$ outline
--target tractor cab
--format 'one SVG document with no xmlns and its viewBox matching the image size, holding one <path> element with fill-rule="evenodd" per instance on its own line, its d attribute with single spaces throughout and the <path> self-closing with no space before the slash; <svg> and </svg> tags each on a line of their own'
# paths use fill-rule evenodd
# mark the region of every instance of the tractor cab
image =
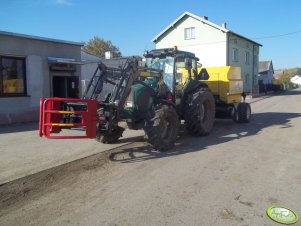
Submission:
<svg viewBox="0 0 301 226">
<path fill-rule="evenodd" d="M 144 56 L 146 60 L 146 67 L 161 70 L 163 75 L 163 79 L 165 83 L 169 87 L 169 91 L 176 94 L 177 86 L 182 86 L 188 81 L 192 78 L 197 77 L 197 62 L 198 60 L 193 53 L 186 52 L 184 51 L 180 51 L 176 48 L 158 49 L 144 52 Z"/>
<path fill-rule="evenodd" d="M 157 49 L 144 52 L 146 67 L 161 70 L 164 82 L 167 87 L 172 95 L 172 99 L 174 103 L 178 106 L 183 98 L 183 97 L 187 91 L 192 90 L 196 88 L 196 86 L 200 86 L 201 82 L 199 81 L 198 70 L 198 58 L 192 53 L 178 50 L 176 46 L 175 48 Z M 205 86 L 207 85 L 203 84 Z"/>
</svg>

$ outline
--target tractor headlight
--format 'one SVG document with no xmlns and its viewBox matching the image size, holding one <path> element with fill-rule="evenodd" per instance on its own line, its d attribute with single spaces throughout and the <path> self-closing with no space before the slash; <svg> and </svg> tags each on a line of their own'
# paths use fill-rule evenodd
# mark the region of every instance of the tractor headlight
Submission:
<svg viewBox="0 0 301 226">
<path fill-rule="evenodd" d="M 134 104 L 133 103 L 133 90 L 131 89 L 130 93 L 127 98 L 125 103 L 125 107 L 128 108 L 132 108 Z"/>
</svg>

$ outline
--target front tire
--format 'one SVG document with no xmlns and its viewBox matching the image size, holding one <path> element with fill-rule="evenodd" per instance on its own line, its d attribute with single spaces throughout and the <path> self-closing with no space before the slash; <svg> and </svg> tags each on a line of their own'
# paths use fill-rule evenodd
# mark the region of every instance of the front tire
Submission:
<svg viewBox="0 0 301 226">
<path fill-rule="evenodd" d="M 154 115 L 151 119 L 146 121 L 146 124 L 144 129 L 149 143 L 153 146 L 153 148 L 160 151 L 164 151 L 173 148 L 177 136 L 179 124 L 178 116 L 175 110 L 172 106 L 163 105 L 155 111 Z"/>
<path fill-rule="evenodd" d="M 97 131 L 97 135 L 96 139 L 100 142 L 105 144 L 109 144 L 116 143 L 122 135 L 124 130 L 126 130 L 123 127 L 117 126 L 116 127 L 112 129 L 111 133 L 107 133 L 101 134 Z"/>
<path fill-rule="evenodd" d="M 204 91 L 198 91 L 188 96 L 187 103 L 184 116 L 187 130 L 188 130 L 189 134 L 196 136 L 208 136 L 211 131 L 213 127 L 215 116 L 215 102 L 214 98 L 212 94 L 208 89 Z"/>
</svg>

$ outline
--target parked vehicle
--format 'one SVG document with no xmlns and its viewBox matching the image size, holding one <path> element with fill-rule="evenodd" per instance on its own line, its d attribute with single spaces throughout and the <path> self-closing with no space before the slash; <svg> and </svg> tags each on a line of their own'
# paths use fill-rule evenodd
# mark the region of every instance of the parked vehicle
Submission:
<svg viewBox="0 0 301 226">
<path fill-rule="evenodd" d="M 144 129 L 148 142 L 156 149 L 162 151 L 173 147 L 177 136 L 180 123 L 183 119 L 188 132 L 195 136 L 207 136 L 212 130 L 217 108 L 217 116 L 223 111 L 230 114 L 234 121 L 241 122 L 249 122 L 251 111 L 249 104 L 229 102 L 223 99 L 224 94 L 216 92 L 210 78 L 204 74 L 204 69 L 198 69 L 198 59 L 193 53 L 177 50 L 177 48 L 149 50 L 144 53 L 144 61 L 138 57 L 132 57 L 112 60 L 100 63 L 89 84 L 82 99 L 75 99 L 53 98 L 41 99 L 40 116 L 40 136 L 44 135 L 49 138 L 77 138 L 68 136 L 52 136 L 52 133 L 59 133 L 63 127 L 85 127 L 86 135 L 81 137 L 95 137 L 103 143 L 115 143 L 122 135 L 124 128 L 119 125 L 119 121 L 125 121 L 130 129 Z"/>
</svg>

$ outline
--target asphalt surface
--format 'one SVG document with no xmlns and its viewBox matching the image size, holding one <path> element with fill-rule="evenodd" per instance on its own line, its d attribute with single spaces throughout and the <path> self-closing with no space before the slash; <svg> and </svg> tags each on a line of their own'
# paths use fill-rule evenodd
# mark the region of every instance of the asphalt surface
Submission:
<svg viewBox="0 0 301 226">
<path fill-rule="evenodd" d="M 136 142 L 108 151 L 96 153 L 92 156 L 61 165 L 55 170 L 45 171 L 21 180 L 13 181 L 0 187 L 0 225 L 206 225 L 280 225 L 266 216 L 266 209 L 273 205 L 287 206 L 301 215 L 301 129 L 301 89 L 252 100 L 252 121 L 248 124 L 236 124 L 228 120 L 216 120 L 211 136 L 205 137 L 190 137 L 183 130 L 175 148 L 163 153 L 156 152 L 143 142 Z M 22 139 L 15 134 L 15 140 Z M 32 183 L 26 187 L 27 181 Z M 299 220 L 295 225 L 301 225 Z M 37 148 L 40 152 L 42 147 Z"/>
<path fill-rule="evenodd" d="M 0 126 L 0 185 L 26 176 L 76 160 L 110 149 L 130 143 L 136 140 L 141 140 L 144 134 L 143 131 L 126 130 L 117 144 L 104 144 L 100 143 L 94 139 L 48 139 L 44 137 L 40 138 L 38 134 L 38 123 L 26 123 L 7 126 Z M 71 130 L 65 130 L 65 135 L 83 135 L 84 131 Z"/>
</svg>

